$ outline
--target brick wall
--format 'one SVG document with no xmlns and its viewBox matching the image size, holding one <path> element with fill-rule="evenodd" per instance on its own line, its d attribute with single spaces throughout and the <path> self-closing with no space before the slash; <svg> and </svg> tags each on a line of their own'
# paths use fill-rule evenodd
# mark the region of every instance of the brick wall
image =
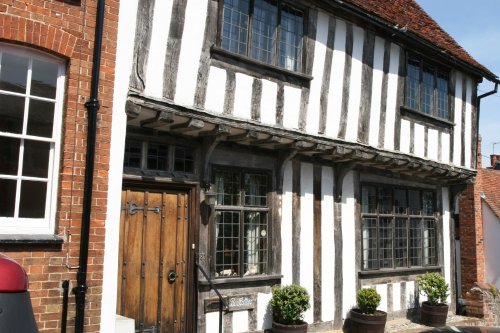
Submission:
<svg viewBox="0 0 500 333">
<path fill-rule="evenodd" d="M 58 205 L 55 234 L 63 237 L 64 243 L 60 245 L 38 243 L 10 245 L 0 243 L 0 250 L 20 263 L 28 273 L 32 300 L 35 316 L 40 332 L 60 332 L 62 301 L 62 280 L 70 280 L 70 289 L 75 285 L 76 269 L 66 267 L 78 264 L 81 215 L 82 208 L 87 126 L 85 102 L 89 99 L 94 35 L 97 0 L 83 0 L 80 5 L 51 0 L 5 0 L 0 5 L 0 41 L 13 43 L 35 48 L 58 56 L 67 60 L 67 75 L 63 116 L 63 126 L 58 195 Z M 100 317 L 105 225 L 112 105 L 119 0 L 106 0 L 99 94 L 101 108 L 98 115 L 97 135 L 88 268 L 88 290 L 85 317 L 86 332 L 99 332 Z M 70 303 L 68 321 L 72 326 L 74 315 L 74 297 L 70 292 Z M 65 261 L 68 253 L 69 261 Z"/>
<path fill-rule="evenodd" d="M 465 301 L 467 315 L 470 316 L 484 319 L 485 325 L 492 326 L 500 326 L 500 297 L 498 289 L 493 285 L 486 283 L 475 283 L 470 291 L 466 293 Z"/>
</svg>

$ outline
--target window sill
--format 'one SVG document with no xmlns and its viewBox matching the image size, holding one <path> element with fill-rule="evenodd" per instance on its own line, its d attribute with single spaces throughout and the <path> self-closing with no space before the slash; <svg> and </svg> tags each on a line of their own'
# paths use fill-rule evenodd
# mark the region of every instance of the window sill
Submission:
<svg viewBox="0 0 500 333">
<path fill-rule="evenodd" d="M 227 285 L 232 285 L 230 286 L 239 285 L 246 285 L 250 283 L 255 284 L 269 284 L 270 281 L 276 282 L 280 280 L 284 276 L 280 275 L 264 275 L 260 276 L 255 276 L 240 278 L 241 277 L 235 278 L 216 278 L 212 279 L 212 285 L 220 286 Z M 202 286 L 208 286 L 211 284 L 205 280 L 201 280 L 197 283 Z"/>
<path fill-rule="evenodd" d="M 236 53 L 230 52 L 215 45 L 211 46 L 211 56 L 213 60 L 218 60 L 222 67 L 229 69 L 235 69 L 237 70 L 253 76 L 257 76 L 261 78 L 266 78 L 270 77 L 281 81 L 295 84 L 300 86 L 304 86 L 308 87 L 313 77 L 299 72 L 295 72 L 262 62 Z"/>
<path fill-rule="evenodd" d="M 384 277 L 397 276 L 418 275 L 423 274 L 426 272 L 437 272 L 441 271 L 442 267 L 440 266 L 430 266 L 426 267 L 405 268 L 401 269 L 382 270 L 364 271 L 359 271 L 358 274 L 359 278 L 363 279 L 364 278 L 373 278 Z"/>
<path fill-rule="evenodd" d="M 64 240 L 62 237 L 56 235 L 34 234 L 0 234 L 0 246 L 6 245 L 21 246 L 28 246 L 30 245 L 39 246 L 43 245 L 48 246 L 59 246 L 63 244 Z"/>
<path fill-rule="evenodd" d="M 447 128 L 452 129 L 455 125 L 455 123 L 451 122 L 451 121 L 430 115 L 421 112 L 407 107 L 405 106 L 401 106 L 400 108 L 401 114 L 409 117 L 413 119 L 423 121 L 423 122 L 432 124 L 435 126 L 443 128 Z"/>
</svg>

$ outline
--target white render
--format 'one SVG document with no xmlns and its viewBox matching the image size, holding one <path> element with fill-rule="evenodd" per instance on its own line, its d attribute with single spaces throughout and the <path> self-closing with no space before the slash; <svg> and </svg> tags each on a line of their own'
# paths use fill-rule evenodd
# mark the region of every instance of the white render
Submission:
<svg viewBox="0 0 500 333">
<path fill-rule="evenodd" d="M 301 90 L 290 86 L 284 86 L 284 108 L 283 125 L 288 128 L 294 129 L 298 129 L 298 125 L 300 109 L 301 97 Z"/>
<path fill-rule="evenodd" d="M 207 94 L 205 104 L 205 108 L 207 111 L 211 111 L 215 113 L 222 113 L 224 106 L 225 87 L 226 79 L 226 71 L 217 67 L 211 66 L 210 69 L 208 82 L 207 87 Z"/>
<path fill-rule="evenodd" d="M 261 122 L 265 124 L 274 125 L 276 124 L 276 111 L 277 89 L 277 84 L 271 81 L 267 80 L 262 80 L 262 97 L 260 106 L 261 108 L 260 117 L 261 115 Z"/>
<path fill-rule="evenodd" d="M 444 261 L 443 265 L 444 269 L 444 275 L 445 279 L 449 286 L 451 286 L 451 267 L 452 263 L 451 250 L 451 242 L 450 227 L 451 219 L 450 208 L 449 201 L 450 203 L 449 193 L 449 189 L 446 187 L 442 187 L 442 196 L 443 210 L 442 214 L 443 228 L 443 245 Z M 451 297 L 449 294 L 447 301 L 451 303 Z"/>
<path fill-rule="evenodd" d="M 384 148 L 388 150 L 394 150 L 394 140 L 395 118 L 397 95 L 398 76 L 399 68 L 399 55 L 401 51 L 400 47 L 398 45 L 391 43 L 390 60 L 388 79 L 387 108 L 386 112 L 385 133 Z"/>
<path fill-rule="evenodd" d="M 432 160 L 438 160 L 438 136 L 439 134 L 437 130 L 429 128 L 428 131 L 428 144 L 427 158 L 428 158 Z"/>
<path fill-rule="evenodd" d="M 456 73 L 455 99 L 455 127 L 454 134 L 453 161 L 452 161 L 454 165 L 461 165 L 461 153 L 463 148 L 461 144 L 462 134 L 462 88 L 464 76 L 460 73 Z"/>
<path fill-rule="evenodd" d="M 353 172 L 349 171 L 345 177 L 342 187 L 343 196 L 342 201 L 342 238 L 347 241 L 343 241 L 343 254 L 344 260 L 342 260 L 343 268 L 343 297 L 342 312 L 343 316 L 346 316 L 351 308 L 356 305 L 356 272 L 355 261 L 353 257 L 348 254 L 355 254 L 355 242 L 346 240 L 355 240 L 355 204 L 354 193 Z"/>
<path fill-rule="evenodd" d="M 363 52 L 364 30 L 359 27 L 355 26 L 353 28 L 353 40 L 352 61 L 350 78 L 351 76 L 349 98 L 346 133 L 345 138 L 346 140 L 355 142 L 358 137 L 358 123 L 361 98 L 361 81 L 363 62 L 362 64 Z"/>
<path fill-rule="evenodd" d="M 292 184 L 293 175 L 292 170 L 292 163 L 288 162 L 285 168 L 283 184 L 282 206 L 281 215 L 282 222 L 281 227 L 282 253 L 282 257 L 281 274 L 283 275 L 282 282 L 284 285 L 288 285 L 292 283 L 293 266 L 292 261 L 292 204 L 293 199 Z"/>
<path fill-rule="evenodd" d="M 485 269 L 485 281 L 494 285 L 498 288 L 500 288 L 500 264 L 498 260 L 498 253 L 500 253 L 500 243 L 498 240 L 498 236 L 500 233 L 500 218 L 496 215 L 488 204 L 482 199 L 482 215 L 483 223 L 484 245 Z"/>
<path fill-rule="evenodd" d="M 472 94 L 472 81 L 469 77 L 466 80 L 466 84 L 465 119 L 464 143 L 464 147 L 471 147 L 472 139 L 472 100 L 471 102 Z M 464 153 L 465 157 L 464 166 L 468 168 L 474 167 L 476 166 L 471 166 L 471 148 L 465 149 Z"/>
<path fill-rule="evenodd" d="M 418 156 L 419 157 L 425 157 L 425 147 L 424 143 L 425 137 L 425 127 L 422 125 L 415 123 L 414 128 L 415 137 L 414 138 L 414 155 Z"/>
<path fill-rule="evenodd" d="M 375 40 L 374 52 L 373 75 L 370 116 L 369 137 L 369 144 L 372 146 L 378 146 L 379 139 L 380 117 L 382 93 L 384 47 L 385 42 L 381 37 L 376 37 Z M 400 140 L 403 140 L 404 135 L 402 135 Z"/>
<path fill-rule="evenodd" d="M 334 237 L 334 195 L 333 191 L 334 183 L 334 178 L 333 169 L 329 167 L 322 167 L 322 183 L 321 230 L 321 262 L 322 274 L 321 278 L 322 284 L 321 289 L 322 293 L 321 302 L 321 317 L 322 321 L 330 321 L 334 319 L 335 304 L 334 299 L 335 294 L 333 280 L 334 282 L 335 258 Z"/>
<path fill-rule="evenodd" d="M 379 284 L 375 286 L 375 288 L 380 295 L 381 297 L 381 299 L 380 306 L 377 308 L 382 311 L 387 312 L 388 307 L 387 290 L 387 284 Z"/>
<path fill-rule="evenodd" d="M 398 311 L 402 309 L 401 304 L 401 283 L 392 283 L 393 297 L 392 303 L 393 301 L 393 306 L 392 310 L 394 311 Z"/>
<path fill-rule="evenodd" d="M 401 128 L 400 147 L 400 151 L 409 154 L 410 152 L 410 121 L 406 120 L 407 119 L 402 119 L 401 122 Z"/>
<path fill-rule="evenodd" d="M 246 332 L 249 330 L 248 325 L 248 311 L 235 311 L 237 312 L 233 312 L 233 319 L 232 323 L 233 327 L 233 332 L 235 333 Z"/>
<path fill-rule="evenodd" d="M 450 163 L 450 142 L 451 138 L 450 134 L 442 132 L 440 133 L 441 137 L 441 162 L 444 163 Z"/>
<path fill-rule="evenodd" d="M 236 86 L 235 93 L 234 108 L 233 115 L 236 117 L 249 120 L 251 119 L 251 105 L 252 89 L 253 79 L 251 76 L 239 73 L 236 73 Z"/>
</svg>

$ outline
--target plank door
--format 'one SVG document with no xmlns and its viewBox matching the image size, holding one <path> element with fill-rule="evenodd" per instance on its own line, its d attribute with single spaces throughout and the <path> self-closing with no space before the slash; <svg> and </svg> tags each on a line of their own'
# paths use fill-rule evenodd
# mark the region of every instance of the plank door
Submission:
<svg viewBox="0 0 500 333">
<path fill-rule="evenodd" d="M 186 300 L 188 289 L 187 265 L 188 237 L 188 192 L 160 192 L 127 190 L 122 192 L 122 207 L 120 233 L 120 255 L 118 285 L 117 313 L 124 316 L 135 319 L 136 332 L 173 333 L 186 332 Z"/>
</svg>

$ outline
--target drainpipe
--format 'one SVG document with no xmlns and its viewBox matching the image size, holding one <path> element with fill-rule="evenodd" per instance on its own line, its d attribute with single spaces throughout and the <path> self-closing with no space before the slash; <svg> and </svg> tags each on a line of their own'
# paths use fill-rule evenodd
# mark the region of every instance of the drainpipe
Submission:
<svg viewBox="0 0 500 333">
<path fill-rule="evenodd" d="M 90 224 L 91 211 L 95 148 L 96 140 L 97 114 L 100 107 L 98 99 L 99 74 L 100 66 L 105 2 L 105 0 L 98 0 L 97 8 L 95 34 L 91 83 L 90 99 L 84 104 L 87 110 L 88 126 L 84 189 L 83 207 L 81 227 L 79 265 L 77 276 L 77 285 L 71 290 L 75 295 L 76 308 L 75 327 L 75 333 L 83 333 L 84 327 L 85 298 L 88 287 L 87 284 L 87 270 Z"/>
<path fill-rule="evenodd" d="M 497 93 L 499 81 L 497 80 L 495 83 L 494 89 L 490 91 L 478 96 L 477 99 L 477 111 L 476 130 L 477 128 L 476 135 L 476 147 L 478 147 L 479 143 L 479 129 L 480 109 L 480 105 L 481 99 Z M 483 158 L 481 156 L 477 156 L 475 168 L 477 169 L 477 162 L 479 158 Z"/>
</svg>

